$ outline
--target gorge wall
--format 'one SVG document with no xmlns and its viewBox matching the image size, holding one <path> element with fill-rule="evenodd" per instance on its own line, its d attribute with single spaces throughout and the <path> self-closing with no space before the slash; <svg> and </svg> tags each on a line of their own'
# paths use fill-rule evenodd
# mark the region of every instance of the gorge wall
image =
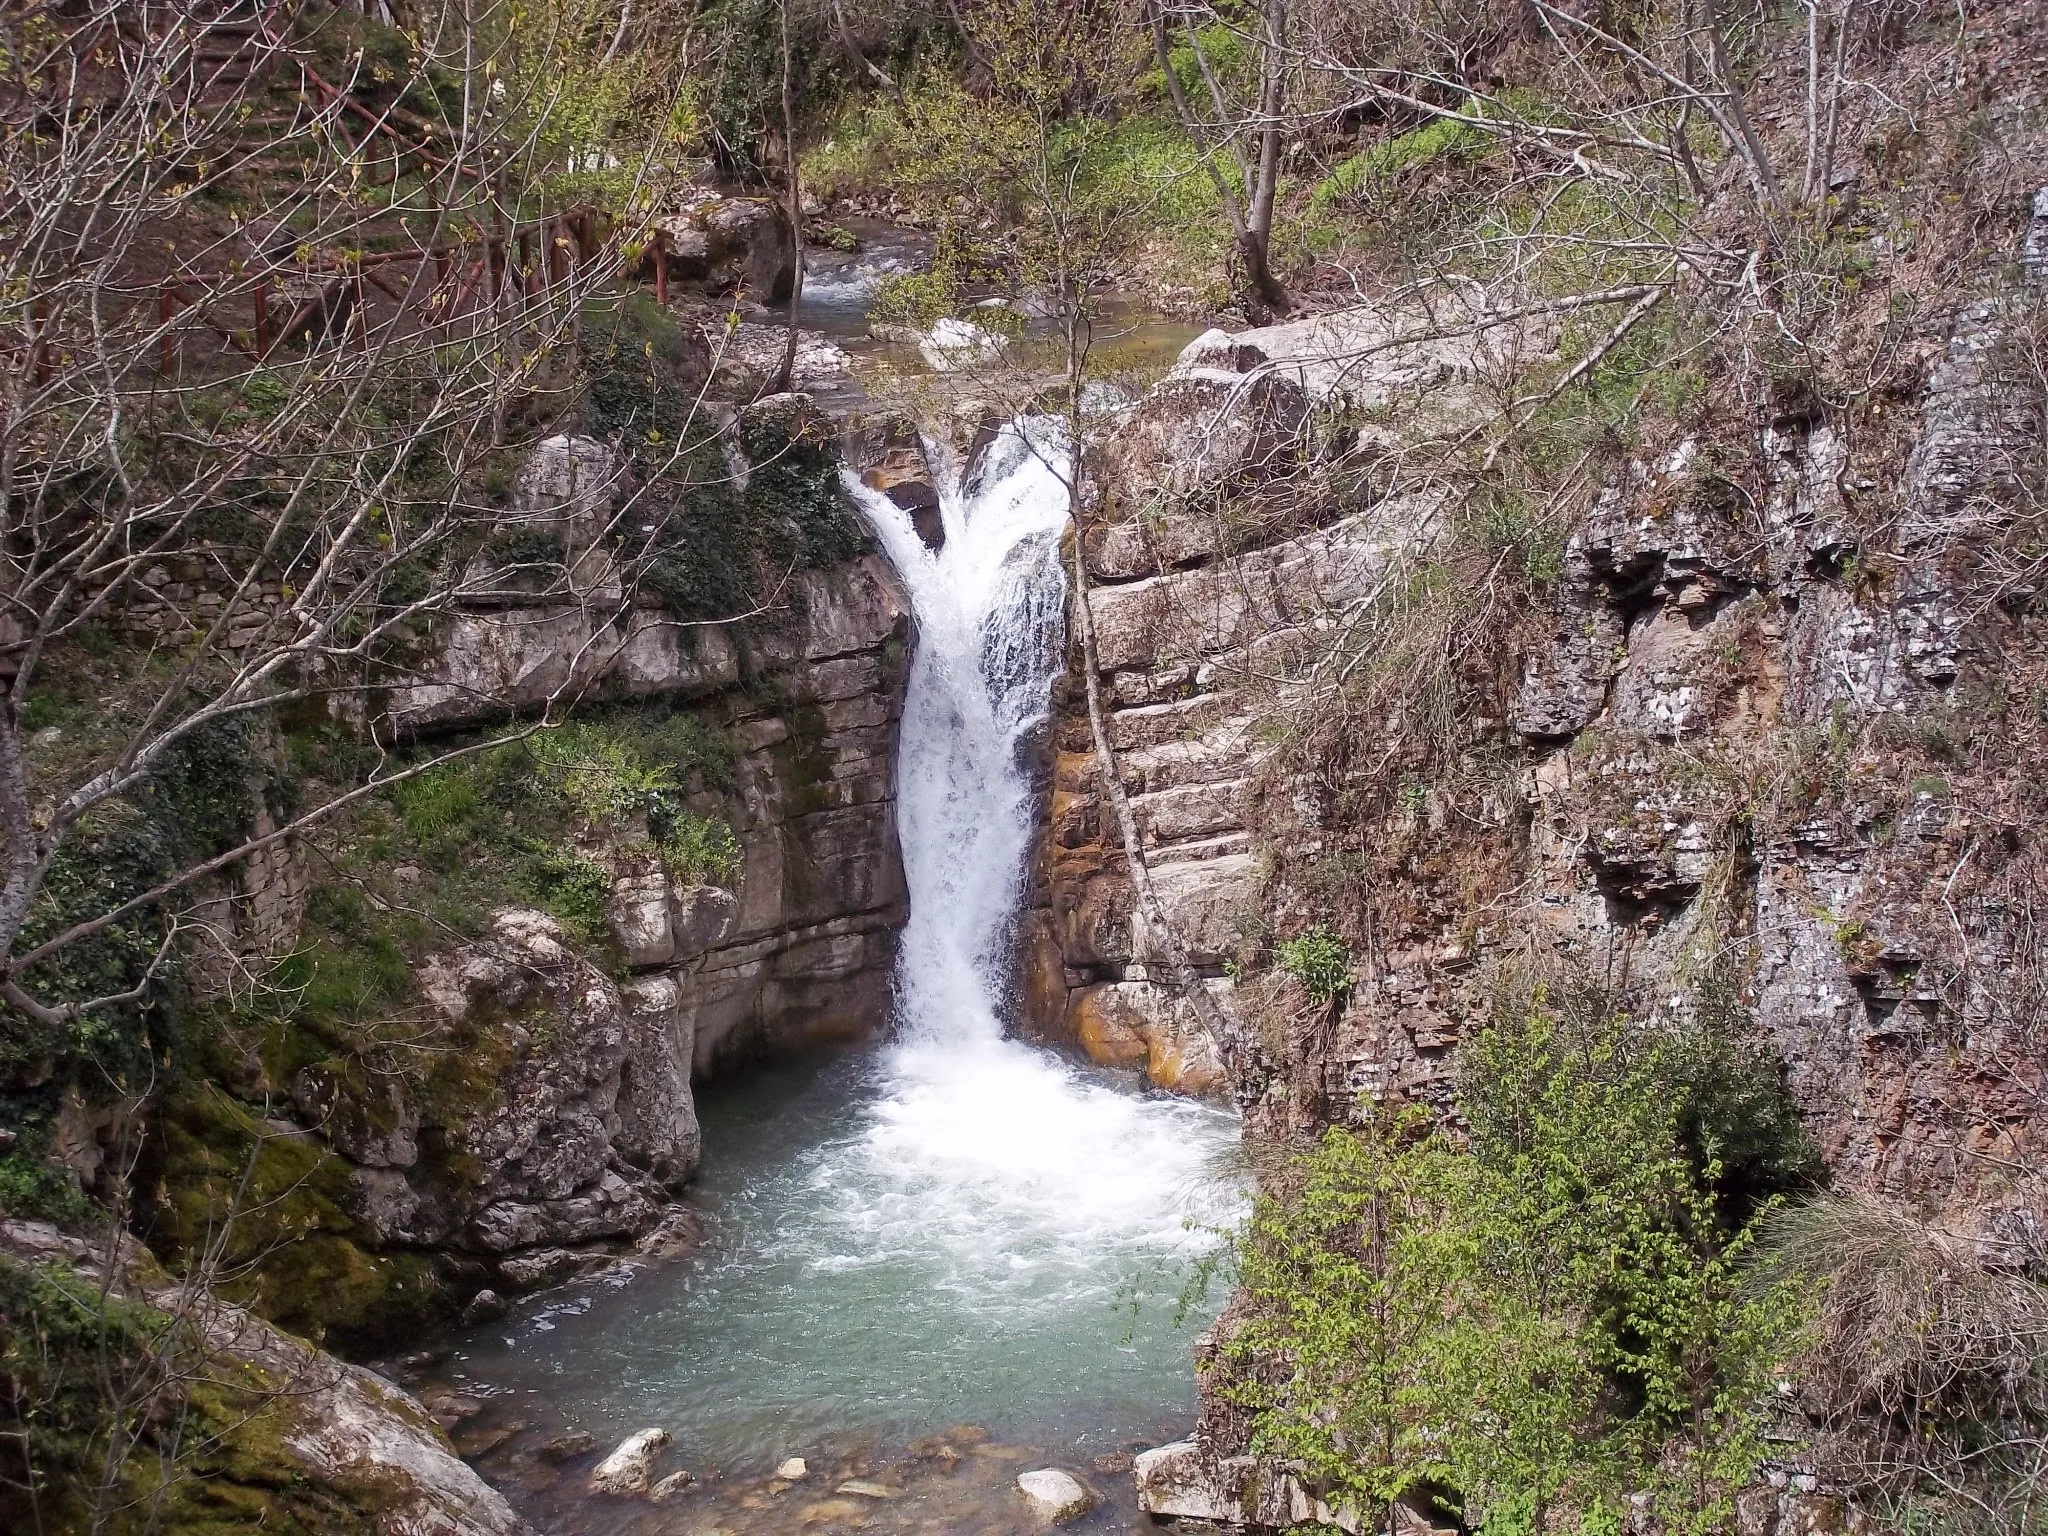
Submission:
<svg viewBox="0 0 2048 1536">
<path fill-rule="evenodd" d="M 176 1091 L 164 1107 L 165 1144 L 144 1174 L 156 1187 L 155 1231 L 180 1251 L 197 1251 L 245 1163 L 266 1202 L 239 1218 L 234 1248 L 251 1260 L 238 1297 L 308 1336 L 362 1340 L 572 1276 L 625 1247 L 679 1252 L 697 1229 L 676 1199 L 700 1157 L 691 1085 L 750 1059 L 877 1032 L 887 1021 L 895 938 L 907 911 L 895 823 L 892 753 L 908 665 L 909 609 L 879 554 L 793 572 L 775 609 L 735 624 L 682 622 L 647 598 L 621 604 L 626 585 L 604 538 L 624 507 L 631 473 L 618 453 L 593 439 L 563 434 L 543 441 L 515 484 L 509 523 L 560 542 L 573 598 L 525 598 L 510 577 L 446 618 L 375 726 L 430 752 L 543 716 L 567 717 L 592 759 L 569 770 L 673 782 L 678 811 L 733 842 L 713 870 L 680 866 L 655 844 L 638 801 L 618 820 L 579 813 L 567 848 L 551 853 L 597 902 L 588 931 L 522 901 L 490 865 L 519 855 L 522 817 L 512 807 L 510 845 L 405 843 L 403 856 L 345 824 L 337 847 L 263 861 L 220 903 L 218 928 L 249 949 L 307 946 L 346 977 L 349 956 L 327 954 L 304 922 L 339 876 L 379 913 L 474 901 L 472 938 L 427 926 L 375 1017 L 337 1022 L 303 1006 L 269 1026 L 230 1015 L 207 1046 L 212 1079 Z M 639 757 L 617 744 L 657 717 L 669 732 Z M 709 743 L 709 770 L 663 753 L 667 739 Z M 73 1153 L 91 1157 L 89 1126 Z M 815 468 L 834 474 L 829 445 Z"/>
<path fill-rule="evenodd" d="M 1902 1198 L 2035 1254 L 2043 1203 L 2026 1152 L 2041 1136 L 2038 791 L 2040 620 L 2011 549 L 2029 536 L 2016 485 L 2040 432 L 2037 324 L 2048 195 L 2028 195 L 1980 289 L 1931 313 L 1904 348 L 1904 376 L 1849 424 L 1801 400 L 1610 454 L 1542 578 L 1496 605 L 1432 755 L 1412 746 L 1434 702 L 1396 679 L 1386 692 L 1408 715 L 1347 718 L 1301 753 L 1301 725 L 1377 661 L 1346 643 L 1403 644 L 1379 617 L 1403 592 L 1487 592 L 1456 486 L 1425 471 L 1436 446 L 1499 422 L 1500 376 L 1557 355 L 1556 323 L 1453 301 L 1351 311 L 1195 343 L 1119 427 L 1097 465 L 1098 498 L 1084 539 L 1111 736 L 1169 918 L 1229 1009 L 1238 1039 L 1205 1040 L 1141 944 L 1122 845 L 1102 803 L 1080 688 L 1071 674 L 1059 692 L 1049 826 L 1030 930 L 1029 996 L 1037 1028 L 1172 1087 L 1236 1093 L 1254 1135 L 1286 1140 L 1390 1099 L 1451 1105 L 1457 1043 L 1483 1022 L 1506 970 L 1591 980 L 1647 1019 L 1728 1018 L 1777 1061 L 1838 1185 Z M 1318 922 L 1342 928 L 1348 985 L 1324 1008 L 1271 966 L 1274 941 Z"/>
</svg>

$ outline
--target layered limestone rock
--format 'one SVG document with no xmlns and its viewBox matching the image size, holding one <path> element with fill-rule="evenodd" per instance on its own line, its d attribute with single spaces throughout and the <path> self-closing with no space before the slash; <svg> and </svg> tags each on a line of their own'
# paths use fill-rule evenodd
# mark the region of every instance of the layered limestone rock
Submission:
<svg viewBox="0 0 2048 1536">
<path fill-rule="evenodd" d="M 1580 973 L 1621 979 L 1640 1011 L 1682 1022 L 1729 1009 L 1774 1052 L 1839 1184 L 1954 1209 L 1998 1239 L 2034 1243 L 2042 1192 L 2015 1183 L 2018 1151 L 2043 1134 L 2038 1055 L 2024 1024 L 2043 961 L 2026 919 L 2039 886 L 2024 783 L 1968 743 L 2030 690 L 2028 598 L 1987 564 L 2011 531 L 2017 474 L 2040 440 L 2038 391 L 2027 393 L 2025 320 L 2039 281 L 2025 265 L 2004 291 L 1957 304 L 1917 339 L 1920 386 L 1854 449 L 1813 412 L 1790 410 L 1755 422 L 1752 439 L 1680 440 L 1616 463 L 1575 517 L 1560 576 L 1501 643 L 1519 678 L 1496 717 L 1454 723 L 1508 768 L 1481 783 L 1396 785 L 1366 837 L 1376 929 L 1343 1001 L 1304 1038 L 1211 1052 L 1132 935 L 1130 887 L 1114 826 L 1105 816 L 1078 685 L 1064 686 L 1026 982 L 1038 1028 L 1166 1083 L 1206 1088 L 1226 1060 L 1241 1100 L 1307 1130 L 1389 1096 L 1449 1103 L 1455 1047 L 1489 1008 L 1501 961 L 1534 954 Z M 1499 361 L 1539 359 L 1556 341 L 1541 325 L 1366 311 L 1196 342 L 1101 454 L 1102 495 L 1086 543 L 1110 731 L 1168 910 L 1199 967 L 1216 977 L 1240 942 L 1317 910 L 1305 881 L 1349 879 L 1323 842 L 1347 828 L 1335 789 L 1261 775 L 1273 712 L 1288 710 L 1313 644 L 1442 545 L 1448 497 L 1414 473 L 1451 429 L 1492 420 L 1479 380 Z"/>
<path fill-rule="evenodd" d="M 594 956 L 543 913 L 512 908 L 492 914 L 485 936 L 429 954 L 417 968 L 419 1069 L 378 1074 L 342 1054 L 300 1070 L 288 1087 L 300 1123 L 343 1163 L 347 1183 L 316 1221 L 354 1249 L 349 1268 L 382 1267 L 389 1252 L 433 1253 L 451 1304 L 483 1287 L 514 1292 L 562 1280 L 586 1266 L 592 1245 L 676 1247 L 688 1225 L 672 1204 L 700 1157 L 692 1084 L 747 1058 L 871 1034 L 886 1022 L 895 936 L 908 913 L 894 818 L 892 754 L 907 668 L 908 608 L 883 560 L 866 553 L 841 566 L 794 571 L 774 612 L 735 624 L 686 624 L 630 592 L 606 538 L 630 478 L 613 449 L 585 437 L 548 438 L 518 478 L 507 527 L 544 534 L 569 582 L 524 583 L 516 566 L 480 557 L 464 582 L 470 597 L 388 705 L 393 727 L 418 739 L 575 704 L 653 702 L 693 710 L 733 751 L 729 774 L 689 802 L 734 834 L 737 872 L 716 885 L 671 867 L 639 828 L 579 833 L 578 857 L 612 876 L 604 917 L 615 954 Z"/>
<path fill-rule="evenodd" d="M 611 931 L 637 979 L 629 991 L 638 1010 L 674 1016 L 683 1057 L 701 1074 L 744 1052 L 866 1032 L 881 1021 L 893 932 L 902 924 L 906 900 L 895 838 L 891 762 L 907 659 L 909 609 L 883 559 L 868 554 L 841 568 L 794 572 L 778 615 L 734 625 L 681 624 L 643 602 L 618 615 L 596 601 L 575 605 L 477 607 L 448 628 L 421 681 L 394 700 L 393 717 L 402 730 L 451 729 L 561 698 L 660 698 L 724 721 L 740 746 L 733 800 L 744 871 L 729 890 L 671 881 L 652 858 L 618 865 L 610 911 Z M 552 439 L 519 487 L 525 516 L 539 522 L 553 507 L 572 528 L 601 529 L 610 523 L 623 472 L 607 449 L 586 439 Z M 594 595 L 618 588 L 570 533 L 568 563 Z"/>
<path fill-rule="evenodd" d="M 1326 627 L 1331 615 L 1368 598 L 1400 557 L 1433 539 L 1441 495 L 1386 474 L 1386 495 L 1337 494 L 1399 456 L 1403 440 L 1385 421 L 1405 410 L 1407 426 L 1442 430 L 1477 415 L 1472 382 L 1508 350 L 1539 354 L 1555 337 L 1531 325 L 1440 339 L 1429 330 L 1454 318 L 1363 310 L 1240 333 L 1206 332 L 1116 427 L 1092 468 L 1097 501 L 1084 544 L 1108 728 L 1166 917 L 1229 1015 L 1233 988 L 1225 969 L 1256 919 L 1261 878 L 1253 797 L 1264 748 L 1255 681 L 1265 664 Z M 1164 956 L 1147 951 L 1117 829 L 1100 798 L 1098 768 L 1079 679 L 1070 673 L 1056 689 L 1048 829 L 1026 933 L 1026 1013 L 1040 1035 L 1072 1042 L 1102 1063 L 1143 1068 L 1155 1085 L 1199 1094 L 1224 1090 L 1224 1052 L 1163 980 Z"/>
</svg>

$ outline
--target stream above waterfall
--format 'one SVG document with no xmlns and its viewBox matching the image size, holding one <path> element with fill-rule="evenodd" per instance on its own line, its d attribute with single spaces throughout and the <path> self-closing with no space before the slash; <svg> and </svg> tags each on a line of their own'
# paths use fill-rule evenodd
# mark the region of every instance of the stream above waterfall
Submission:
<svg viewBox="0 0 2048 1536">
<path fill-rule="evenodd" d="M 1025 1467 L 1058 1464 L 1087 1476 L 1105 1502 L 1083 1528 L 1113 1529 L 1132 1520 L 1128 1451 L 1186 1433 L 1194 1406 L 1192 1338 L 1219 1300 L 1194 1285 L 1243 1201 L 1236 1116 L 1218 1105 L 1146 1092 L 1138 1079 L 1084 1067 L 1007 1036 L 1012 936 L 1041 799 L 1025 765 L 1045 724 L 1064 615 L 1065 443 L 1055 422 L 1031 418 L 998 435 L 970 475 L 934 444 L 945 538 L 934 552 L 889 498 L 845 479 L 911 598 L 918 634 L 901 724 L 896 807 L 911 914 L 900 941 L 894 1022 L 885 1044 L 771 1066 L 701 1092 L 705 1156 L 692 1196 L 710 1227 L 700 1251 L 682 1262 L 630 1265 L 528 1301 L 462 1338 L 434 1377 L 487 1403 L 463 1432 L 483 1468 L 546 1530 L 570 1532 L 833 1529 L 1009 1532 L 1026 1518 L 1011 1481 Z M 538 1453 L 548 1436 L 582 1429 L 604 1450 L 644 1426 L 675 1437 L 663 1465 L 700 1478 L 687 1507 L 585 1497 L 581 1461 L 557 1470 Z M 771 1476 L 792 1455 L 819 1469 L 815 1487 Z M 840 1483 L 865 1483 L 870 1493 L 835 1496 Z"/>
</svg>

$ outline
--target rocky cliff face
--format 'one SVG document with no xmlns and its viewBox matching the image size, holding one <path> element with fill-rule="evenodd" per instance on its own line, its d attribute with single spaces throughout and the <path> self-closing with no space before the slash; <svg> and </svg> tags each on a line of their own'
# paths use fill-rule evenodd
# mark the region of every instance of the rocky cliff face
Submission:
<svg viewBox="0 0 2048 1536">
<path fill-rule="evenodd" d="M 301 1331 L 374 1337 L 423 1312 L 449 1312 L 479 1292 L 508 1293 L 556 1282 L 626 1246 L 667 1252 L 691 1239 L 695 1223 L 675 1202 L 701 1152 L 691 1085 L 748 1058 L 872 1034 L 886 1023 L 895 939 L 907 911 L 894 818 L 892 752 L 907 667 L 908 607 L 878 555 L 792 574 L 774 611 L 734 624 L 691 624 L 623 595 L 630 586 L 603 537 L 618 515 L 629 473 L 610 448 L 569 435 L 546 440 L 518 480 L 508 522 L 559 547 L 575 599 L 529 597 L 479 563 L 472 602 L 442 624 L 389 705 L 389 728 L 426 746 L 521 718 L 600 708 L 628 721 L 640 707 L 691 718 L 729 754 L 718 786 L 675 790 L 732 844 L 712 873 L 695 873 L 659 852 L 641 820 L 584 827 L 563 854 L 596 891 L 598 933 L 572 933 L 559 919 L 514 903 L 487 914 L 480 937 L 430 947 L 412 962 L 411 999 L 366 1032 L 260 1048 L 223 1069 L 231 1089 L 179 1094 L 168 1112 L 164 1202 L 175 1232 L 202 1232 L 216 1213 L 210 1177 L 246 1154 L 292 1212 L 287 1246 L 264 1245 L 261 1214 L 244 1222 L 263 1251 L 251 1300 Z M 300 858 L 251 871 L 243 906 L 300 920 L 320 876 Z M 448 873 L 404 865 L 365 876 L 373 899 L 403 901 Z"/>
<path fill-rule="evenodd" d="M 1231 999 L 1236 958 L 1259 940 L 1273 855 L 1260 775 L 1273 734 L 1273 666 L 1327 629 L 1333 616 L 1369 600 L 1398 559 L 1434 538 L 1442 494 L 1401 488 L 1362 503 L 1359 467 L 1399 449 L 1401 426 L 1437 430 L 1476 413 L 1470 386 L 1480 366 L 1510 343 L 1528 345 L 1532 332 L 1442 341 L 1432 316 L 1359 310 L 1229 336 L 1215 331 L 1197 340 L 1119 427 L 1094 468 L 1100 505 L 1084 540 L 1108 725 L 1167 917 L 1219 996 Z M 1028 1011 L 1040 1033 L 1072 1040 L 1100 1062 L 1143 1067 L 1156 1085 L 1204 1094 L 1225 1089 L 1224 1053 L 1162 981 L 1161 956 L 1145 952 L 1121 844 L 1099 798 L 1098 768 L 1077 678 L 1069 674 L 1054 700 L 1056 753 L 1042 876 L 1028 930 Z M 1338 424 L 1338 411 L 1381 420 L 1361 431 Z"/>
<path fill-rule="evenodd" d="M 1794 399 L 1718 436 L 1685 431 L 1608 465 L 1535 596 L 1491 630 L 1501 689 L 1465 693 L 1460 716 L 1437 724 L 1460 769 L 1432 774 L 1390 752 L 1372 767 L 1381 721 L 1353 722 L 1340 773 L 1269 772 L 1269 751 L 1314 699 L 1342 685 L 1344 627 L 1443 558 L 1454 536 L 1449 488 L 1403 472 L 1424 445 L 1491 418 L 1484 382 L 1502 356 L 1541 361 L 1557 335 L 1531 323 L 1368 310 L 1198 342 L 1122 426 L 1099 468 L 1103 499 L 1086 541 L 1111 731 L 1169 911 L 1195 958 L 1226 992 L 1280 934 L 1336 911 L 1352 915 L 1349 993 L 1323 1010 L 1271 977 L 1236 992 L 1237 1041 L 1201 1040 L 1131 939 L 1129 877 L 1101 804 L 1077 688 L 1065 690 L 1030 968 L 1034 1017 L 1103 1061 L 1146 1062 L 1155 1082 L 1206 1091 L 1229 1073 L 1257 1133 L 1314 1129 L 1373 1099 L 1449 1102 L 1456 1043 L 1483 1018 L 1503 965 L 1568 969 L 1680 1024 L 1719 1009 L 1774 1052 L 1838 1182 L 1964 1216 L 1975 1229 L 2032 1245 L 2044 1203 L 2022 1154 L 2041 1134 L 2036 748 L 2042 675 L 2033 588 L 2007 553 L 2027 525 L 2016 476 L 2040 437 L 2035 249 L 2048 225 L 2048 199 L 2036 199 L 2017 275 L 1931 316 L 1907 351 L 1909 379 L 1849 428 Z"/>
</svg>

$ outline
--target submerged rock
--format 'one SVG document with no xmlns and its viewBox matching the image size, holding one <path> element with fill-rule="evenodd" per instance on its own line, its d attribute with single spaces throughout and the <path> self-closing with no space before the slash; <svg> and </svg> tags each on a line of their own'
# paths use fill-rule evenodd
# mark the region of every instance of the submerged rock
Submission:
<svg viewBox="0 0 2048 1536">
<path fill-rule="evenodd" d="M 697 1482 L 696 1475 L 686 1470 L 679 1470 L 663 1478 L 653 1486 L 649 1493 L 650 1500 L 655 1503 L 661 1503 L 685 1491 Z"/>
<path fill-rule="evenodd" d="M 1059 1469 L 1045 1468 L 1022 1473 L 1016 1480 L 1016 1486 L 1029 1502 L 1036 1517 L 1048 1524 L 1059 1525 L 1077 1518 L 1093 1507 L 1096 1501 L 1094 1494 L 1072 1475 Z"/>
<path fill-rule="evenodd" d="M 669 1432 L 658 1427 L 641 1429 L 621 1443 L 591 1474 L 590 1491 L 599 1494 L 627 1495 L 647 1492 L 651 1484 L 654 1461 L 659 1450 L 672 1442 Z"/>
<path fill-rule="evenodd" d="M 451 1390 L 442 1390 L 421 1396 L 421 1400 L 430 1418 L 445 1431 L 451 1430 L 457 1425 L 481 1412 L 484 1406 L 482 1401 L 470 1395 Z"/>
<path fill-rule="evenodd" d="M 854 1479 L 840 1483 L 834 1490 L 836 1494 L 880 1500 L 892 1500 L 901 1496 L 901 1491 L 870 1480 Z"/>
<path fill-rule="evenodd" d="M 808 1468 L 805 1459 L 801 1457 L 790 1457 L 778 1465 L 774 1474 L 777 1478 L 792 1482 L 801 1480 L 808 1475 Z"/>
<path fill-rule="evenodd" d="M 559 1434 L 541 1443 L 536 1449 L 536 1454 L 543 1460 L 553 1462 L 570 1460 L 590 1453 L 596 1449 L 596 1439 L 589 1431 L 575 1430 Z"/>
<path fill-rule="evenodd" d="M 853 1521 L 863 1519 L 869 1511 L 856 1500 L 845 1498 L 832 1498 L 805 1506 L 802 1519 L 805 1526 Z"/>
</svg>

